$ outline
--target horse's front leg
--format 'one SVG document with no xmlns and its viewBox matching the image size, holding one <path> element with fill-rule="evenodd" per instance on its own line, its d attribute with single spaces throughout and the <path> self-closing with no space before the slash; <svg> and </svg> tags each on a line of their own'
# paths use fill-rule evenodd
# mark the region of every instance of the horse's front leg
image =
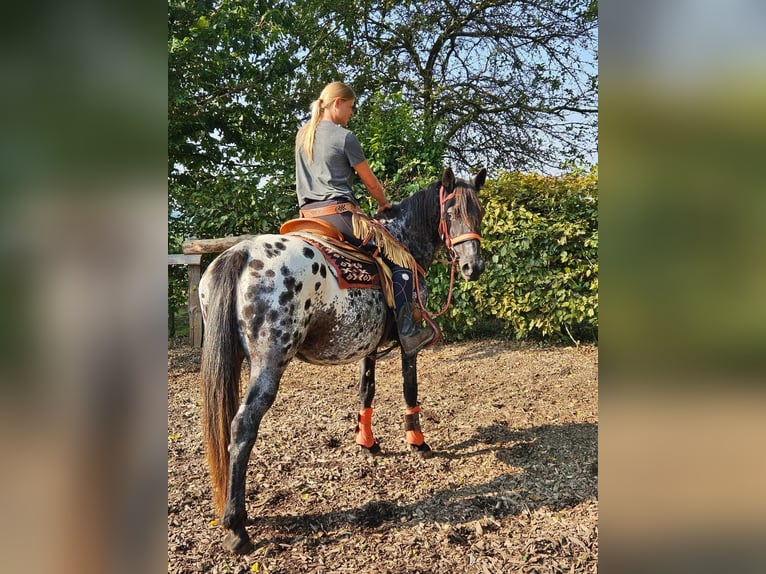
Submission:
<svg viewBox="0 0 766 574">
<path fill-rule="evenodd" d="M 372 405 L 375 393 L 375 369 L 376 363 L 374 358 L 366 357 L 360 363 L 360 375 L 359 394 L 361 409 L 358 415 L 358 422 L 355 431 L 355 442 L 359 445 L 361 454 L 374 456 L 380 454 L 381 450 L 379 444 L 373 435 L 371 422 L 373 410 Z"/>
<path fill-rule="evenodd" d="M 420 406 L 417 399 L 418 394 L 417 371 L 417 355 L 412 357 L 407 357 L 402 352 L 403 391 L 405 402 L 407 406 L 404 417 L 406 440 L 410 447 L 410 450 L 422 458 L 431 458 L 433 455 L 433 451 L 425 441 L 421 430 L 419 416 L 420 410 Z"/>
<path fill-rule="evenodd" d="M 250 553 L 254 548 L 246 529 L 247 516 L 245 502 L 246 473 L 250 455 L 256 439 L 261 420 L 275 399 L 279 383 L 279 375 L 275 376 L 266 370 L 260 376 L 252 372 L 249 386 L 244 400 L 231 424 L 231 441 L 229 446 L 230 460 L 227 494 L 222 525 L 228 531 L 224 537 L 223 543 L 226 549 L 237 554 Z"/>
</svg>

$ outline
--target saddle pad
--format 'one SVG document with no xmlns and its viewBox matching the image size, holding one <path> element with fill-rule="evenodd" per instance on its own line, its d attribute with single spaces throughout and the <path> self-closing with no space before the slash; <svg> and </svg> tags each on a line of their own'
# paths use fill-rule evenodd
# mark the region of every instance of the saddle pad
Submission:
<svg viewBox="0 0 766 574">
<path fill-rule="evenodd" d="M 341 288 L 359 288 L 382 289 L 387 303 L 393 309 L 393 293 L 390 270 L 382 262 L 378 263 L 374 258 L 352 248 L 347 244 L 323 237 L 319 237 L 310 233 L 297 231 L 287 233 L 287 235 L 295 235 L 320 250 L 329 266 L 334 270 L 334 274 Z M 381 273 L 385 275 L 381 283 Z"/>
</svg>

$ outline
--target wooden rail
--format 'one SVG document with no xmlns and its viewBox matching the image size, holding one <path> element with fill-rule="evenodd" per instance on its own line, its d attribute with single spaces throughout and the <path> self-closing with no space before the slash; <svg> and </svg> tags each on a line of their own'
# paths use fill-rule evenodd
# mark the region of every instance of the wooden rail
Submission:
<svg viewBox="0 0 766 574">
<path fill-rule="evenodd" d="M 255 235 L 243 235 L 241 236 L 234 236 L 222 238 L 208 239 L 193 239 L 187 240 L 182 243 L 182 252 L 185 254 L 199 254 L 220 253 L 240 242 L 247 239 L 255 237 Z"/>
</svg>

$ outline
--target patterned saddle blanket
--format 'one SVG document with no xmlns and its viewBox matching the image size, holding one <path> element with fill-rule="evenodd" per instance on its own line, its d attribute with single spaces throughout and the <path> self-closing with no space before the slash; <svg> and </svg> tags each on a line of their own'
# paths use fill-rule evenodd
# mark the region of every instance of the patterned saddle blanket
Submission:
<svg viewBox="0 0 766 574">
<path fill-rule="evenodd" d="M 347 243 L 331 237 L 322 236 L 306 231 L 282 231 L 283 234 L 298 236 L 305 241 L 320 250 L 333 274 L 336 278 L 341 288 L 359 288 L 378 289 L 382 290 L 387 304 L 390 308 L 394 308 L 393 288 L 390 268 L 380 258 L 376 258 L 355 249 Z"/>
</svg>

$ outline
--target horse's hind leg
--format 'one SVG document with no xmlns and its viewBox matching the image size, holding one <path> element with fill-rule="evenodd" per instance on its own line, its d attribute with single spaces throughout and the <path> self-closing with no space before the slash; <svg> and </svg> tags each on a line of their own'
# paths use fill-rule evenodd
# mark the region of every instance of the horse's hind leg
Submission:
<svg viewBox="0 0 766 574">
<path fill-rule="evenodd" d="M 230 468 L 226 502 L 223 519 L 223 526 L 227 531 L 223 543 L 227 550 L 244 555 L 254 549 L 245 527 L 247 519 L 245 501 L 246 471 L 251 452 L 256 439 L 261 420 L 275 400 L 281 376 L 284 368 L 274 369 L 253 363 L 251 367 L 249 384 L 243 401 L 231 424 L 230 461 Z"/>
<path fill-rule="evenodd" d="M 407 408 L 404 415 L 406 440 L 410 447 L 410 450 L 422 458 L 431 458 L 433 455 L 433 451 L 425 441 L 421 430 L 419 418 L 420 406 L 417 399 L 418 394 L 417 371 L 417 356 L 407 357 L 402 352 L 403 393 Z"/>
<path fill-rule="evenodd" d="M 355 441 L 359 446 L 362 453 L 368 455 L 379 455 L 381 450 L 379 444 L 373 435 L 371 422 L 373 410 L 372 403 L 375 393 L 375 358 L 367 357 L 360 362 L 360 378 L 359 393 L 361 409 L 358 415 L 358 423 L 355 430 Z"/>
</svg>

